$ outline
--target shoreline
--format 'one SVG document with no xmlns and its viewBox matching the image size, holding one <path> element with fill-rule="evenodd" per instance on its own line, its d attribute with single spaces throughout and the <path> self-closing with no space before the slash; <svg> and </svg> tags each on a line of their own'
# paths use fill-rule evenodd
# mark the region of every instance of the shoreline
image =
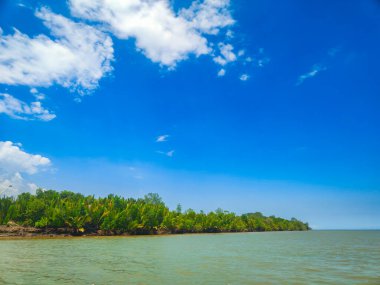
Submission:
<svg viewBox="0 0 380 285">
<path fill-rule="evenodd" d="M 201 235 L 208 234 L 215 234 L 238 233 L 254 233 L 277 232 L 293 232 L 291 231 L 249 231 L 233 232 L 229 231 L 211 232 L 179 232 L 175 233 L 164 231 L 155 232 L 149 233 L 139 233 L 135 234 L 127 233 L 119 233 L 105 232 L 100 230 L 93 232 L 74 233 L 72 229 L 68 228 L 53 229 L 51 228 L 45 229 L 33 227 L 14 226 L 0 225 L 0 240 L 5 239 L 22 239 L 45 238 L 70 238 L 93 237 L 128 237 L 151 236 L 163 236 L 186 235 L 192 235 L 197 234 Z"/>
</svg>

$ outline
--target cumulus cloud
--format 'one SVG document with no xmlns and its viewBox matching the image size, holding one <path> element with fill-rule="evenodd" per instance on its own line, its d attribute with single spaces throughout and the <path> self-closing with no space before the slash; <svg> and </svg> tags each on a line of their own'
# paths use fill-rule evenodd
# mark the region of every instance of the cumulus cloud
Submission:
<svg viewBox="0 0 380 285">
<path fill-rule="evenodd" d="M 40 155 L 34 155 L 23 151 L 20 146 L 10 141 L 0 141 L 0 168 L 2 171 L 17 172 L 24 172 L 30 174 L 35 174 L 39 169 L 41 167 L 49 166 L 51 162 L 49 159 Z"/>
<path fill-rule="evenodd" d="M 220 54 L 219 56 L 214 57 L 214 61 L 219 64 L 223 66 L 231 62 L 233 62 L 237 60 L 237 56 L 236 55 L 233 51 L 234 47 L 230 44 L 220 43 L 217 45 L 219 46 Z"/>
<path fill-rule="evenodd" d="M 302 84 L 306 79 L 312 78 L 314 77 L 322 71 L 328 70 L 327 69 L 325 66 L 316 64 L 318 65 L 314 65 L 311 71 L 307 73 L 300 76 L 299 76 L 298 80 L 296 84 L 297 86 Z"/>
<path fill-rule="evenodd" d="M 167 141 L 167 140 L 169 137 L 169 135 L 161 135 L 156 138 L 156 142 L 163 142 Z"/>
<path fill-rule="evenodd" d="M 12 175 L 7 177 L 6 175 L 2 174 L 0 176 L 0 196 L 16 196 L 21 193 L 26 192 L 31 192 L 31 193 L 35 192 L 38 187 L 36 184 L 28 182 L 22 177 L 20 173 L 16 172 L 16 173 Z"/>
<path fill-rule="evenodd" d="M 21 174 L 26 174 L 31 175 L 36 173 L 49 166 L 51 163 L 49 159 L 40 155 L 30 154 L 22 150 L 19 145 L 9 141 L 0 141 L 0 195 L 16 195 L 22 192 L 35 190 L 37 186 L 33 183 L 26 181 Z"/>
<path fill-rule="evenodd" d="M 226 72 L 226 70 L 222 68 L 222 69 L 219 70 L 217 75 L 220 77 L 221 77 L 225 76 Z"/>
<path fill-rule="evenodd" d="M 0 114 L 3 113 L 15 119 L 26 120 L 33 120 L 35 119 L 45 121 L 49 121 L 55 118 L 57 116 L 49 111 L 50 110 L 45 109 L 39 101 L 33 102 L 29 104 L 14 97 L 8 94 L 0 94 Z"/>
<path fill-rule="evenodd" d="M 46 87 L 56 84 L 84 94 L 96 88 L 100 79 L 112 70 L 110 63 L 113 59 L 112 39 L 104 33 L 90 26 L 72 21 L 60 15 L 55 14 L 45 8 L 36 11 L 36 17 L 42 20 L 44 24 L 50 31 L 52 38 L 42 34 L 34 37 L 30 37 L 15 29 L 13 34 L 4 35 L 0 28 L 0 83 L 11 85 L 25 85 L 33 87 L 41 86 Z"/>
<path fill-rule="evenodd" d="M 188 9 L 181 9 L 177 14 L 173 9 L 169 0 L 131 0 L 127 1 L 111 0 L 69 0 L 71 14 L 80 18 L 102 23 L 103 28 L 111 32 L 120 39 L 135 39 L 135 45 L 144 55 L 152 61 L 171 68 L 175 67 L 178 62 L 186 59 L 191 55 L 197 56 L 209 54 L 213 55 L 213 50 L 206 35 L 218 35 L 220 30 L 235 24 L 229 9 L 229 0 L 214 0 L 194 1 Z"/>
</svg>

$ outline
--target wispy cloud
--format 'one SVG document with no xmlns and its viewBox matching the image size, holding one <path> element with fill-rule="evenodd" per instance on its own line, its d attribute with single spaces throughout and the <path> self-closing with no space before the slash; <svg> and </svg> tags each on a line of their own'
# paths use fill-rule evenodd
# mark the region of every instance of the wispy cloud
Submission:
<svg viewBox="0 0 380 285">
<path fill-rule="evenodd" d="M 133 166 L 129 166 L 128 169 L 132 174 L 132 177 L 137 180 L 143 180 L 144 178 L 145 177 L 141 174 L 139 169 Z"/>
<path fill-rule="evenodd" d="M 160 154 L 164 155 L 168 157 L 173 157 L 175 152 L 175 150 L 171 150 L 166 152 L 162 151 L 157 151 L 158 154 Z"/>
<path fill-rule="evenodd" d="M 256 54 L 254 59 L 250 57 L 248 57 L 246 58 L 246 62 L 253 62 L 255 66 L 259 67 L 263 67 L 269 63 L 270 62 L 270 58 L 267 56 L 264 48 L 260 48 L 258 51 L 258 53 Z"/>
<path fill-rule="evenodd" d="M 326 65 L 330 66 L 337 55 L 337 54 L 341 52 L 341 48 L 342 47 L 338 46 L 337 47 L 333 47 L 329 49 L 324 57 L 321 61 L 325 63 L 324 64 L 320 63 L 316 64 L 313 65 L 310 71 L 306 73 L 299 76 L 296 83 L 296 86 L 303 84 L 305 80 L 312 78 L 316 76 L 323 71 L 325 71 L 328 69 Z"/>
<path fill-rule="evenodd" d="M 330 57 L 335 57 L 340 51 L 341 50 L 340 47 L 336 47 L 329 49 L 328 54 Z"/>
<path fill-rule="evenodd" d="M 239 58 L 240 57 L 241 57 L 245 55 L 245 50 L 239 50 L 237 54 Z"/>
<path fill-rule="evenodd" d="M 251 77 L 247 74 L 243 74 L 238 78 L 242 81 L 246 81 Z"/>
<path fill-rule="evenodd" d="M 238 60 L 238 64 L 242 67 L 241 74 L 238 78 L 242 81 L 246 81 L 250 79 L 250 77 L 249 73 L 251 73 L 253 68 L 257 69 L 258 68 L 262 68 L 267 65 L 270 61 L 271 59 L 267 55 L 264 50 L 264 48 L 260 48 L 255 52 L 253 54 L 249 55 L 246 54 L 246 50 L 243 49 L 238 51 L 237 54 Z"/>
<path fill-rule="evenodd" d="M 42 34 L 32 38 L 15 29 L 13 34 L 4 35 L 0 28 L 0 83 L 11 85 L 24 85 L 32 87 L 42 86 L 47 87 L 57 84 L 74 91 L 86 93 L 97 88 L 99 80 L 112 70 L 110 63 L 113 59 L 112 39 L 104 33 L 86 24 L 74 22 L 60 15 L 55 14 L 43 7 L 34 14 L 42 20 L 45 26 L 51 31 L 52 38 Z"/>
<path fill-rule="evenodd" d="M 269 63 L 270 62 L 270 58 L 266 57 L 262 58 L 261 58 L 257 60 L 257 66 L 259 67 L 263 67 Z"/>
<path fill-rule="evenodd" d="M 167 141 L 170 136 L 171 135 L 161 135 L 156 138 L 156 142 L 163 142 Z"/>
<path fill-rule="evenodd" d="M 7 94 L 0 94 L 0 114 L 3 113 L 15 119 L 24 120 L 36 120 L 49 121 L 57 117 L 57 116 L 49 111 L 50 110 L 45 109 L 39 101 L 32 102 L 29 104 L 16 98 L 11 95 Z"/>
<path fill-rule="evenodd" d="M 165 134 L 167 135 L 161 135 L 156 138 L 156 142 L 159 143 L 166 142 L 170 136 L 170 135 Z M 159 154 L 165 155 L 165 156 L 169 157 L 173 157 L 175 151 L 173 150 L 169 150 L 171 151 L 155 151 Z"/>
<path fill-rule="evenodd" d="M 321 72 L 327 70 L 327 69 L 328 68 L 323 65 L 317 64 L 312 67 L 312 70 L 307 73 L 300 76 L 299 77 L 297 82 L 296 85 L 297 86 L 301 85 L 306 79 L 309 79 L 314 77 L 320 73 Z"/>
</svg>

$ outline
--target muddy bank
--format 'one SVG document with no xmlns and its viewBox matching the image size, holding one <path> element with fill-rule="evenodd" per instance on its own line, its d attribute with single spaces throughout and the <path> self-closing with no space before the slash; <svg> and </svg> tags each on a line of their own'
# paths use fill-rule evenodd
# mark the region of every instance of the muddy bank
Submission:
<svg viewBox="0 0 380 285">
<path fill-rule="evenodd" d="M 68 229 L 44 229 L 33 227 L 27 227 L 15 225 L 13 226 L 4 225 L 0 225 L 0 238 L 19 237 L 33 237 L 44 236 L 48 237 L 61 236 L 73 236 L 75 235 L 72 230 Z"/>
<path fill-rule="evenodd" d="M 99 230 L 91 232 L 80 232 L 70 228 L 45 228 L 27 227 L 16 225 L 0 225 L 0 238 L 17 238 L 50 237 L 83 237 L 87 236 L 91 237 L 102 236 L 125 236 L 148 235 L 162 235 L 185 234 L 196 234 L 217 233 L 215 232 L 202 232 L 202 233 L 173 232 L 160 230 L 152 232 L 148 232 L 144 231 L 133 233 L 107 231 Z"/>
<path fill-rule="evenodd" d="M 117 232 L 98 230 L 91 232 L 81 232 L 71 228 L 40 228 L 24 226 L 17 225 L 13 224 L 14 225 L 0 225 L 0 238 L 37 237 L 69 237 L 92 236 L 119 236 L 142 235 L 160 235 L 171 234 L 165 231 L 145 232 L 141 232 L 133 234 L 122 232 Z"/>
<path fill-rule="evenodd" d="M 116 231 L 105 231 L 101 230 L 87 231 L 80 231 L 70 228 L 38 228 L 34 227 L 22 226 L 12 223 L 12 225 L 0 225 L 0 238 L 8 238 L 49 237 L 65 237 L 98 236 L 125 236 L 148 235 L 162 235 L 185 234 L 190 234 L 225 233 L 239 233 L 237 232 L 226 231 L 198 232 L 173 232 L 161 230 L 156 230 L 151 232 L 143 231 L 138 231 L 133 233 L 129 233 Z M 243 233 L 248 231 L 240 231 Z"/>
</svg>

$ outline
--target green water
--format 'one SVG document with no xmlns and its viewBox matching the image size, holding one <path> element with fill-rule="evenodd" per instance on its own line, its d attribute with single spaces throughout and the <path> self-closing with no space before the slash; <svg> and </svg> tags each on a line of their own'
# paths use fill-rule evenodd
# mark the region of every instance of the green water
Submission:
<svg viewBox="0 0 380 285">
<path fill-rule="evenodd" d="M 311 231 L 309 232 L 293 232 L 190 235 L 131 237 L 5 240 L 0 240 L 0 284 L 380 284 L 380 231 Z"/>
</svg>

